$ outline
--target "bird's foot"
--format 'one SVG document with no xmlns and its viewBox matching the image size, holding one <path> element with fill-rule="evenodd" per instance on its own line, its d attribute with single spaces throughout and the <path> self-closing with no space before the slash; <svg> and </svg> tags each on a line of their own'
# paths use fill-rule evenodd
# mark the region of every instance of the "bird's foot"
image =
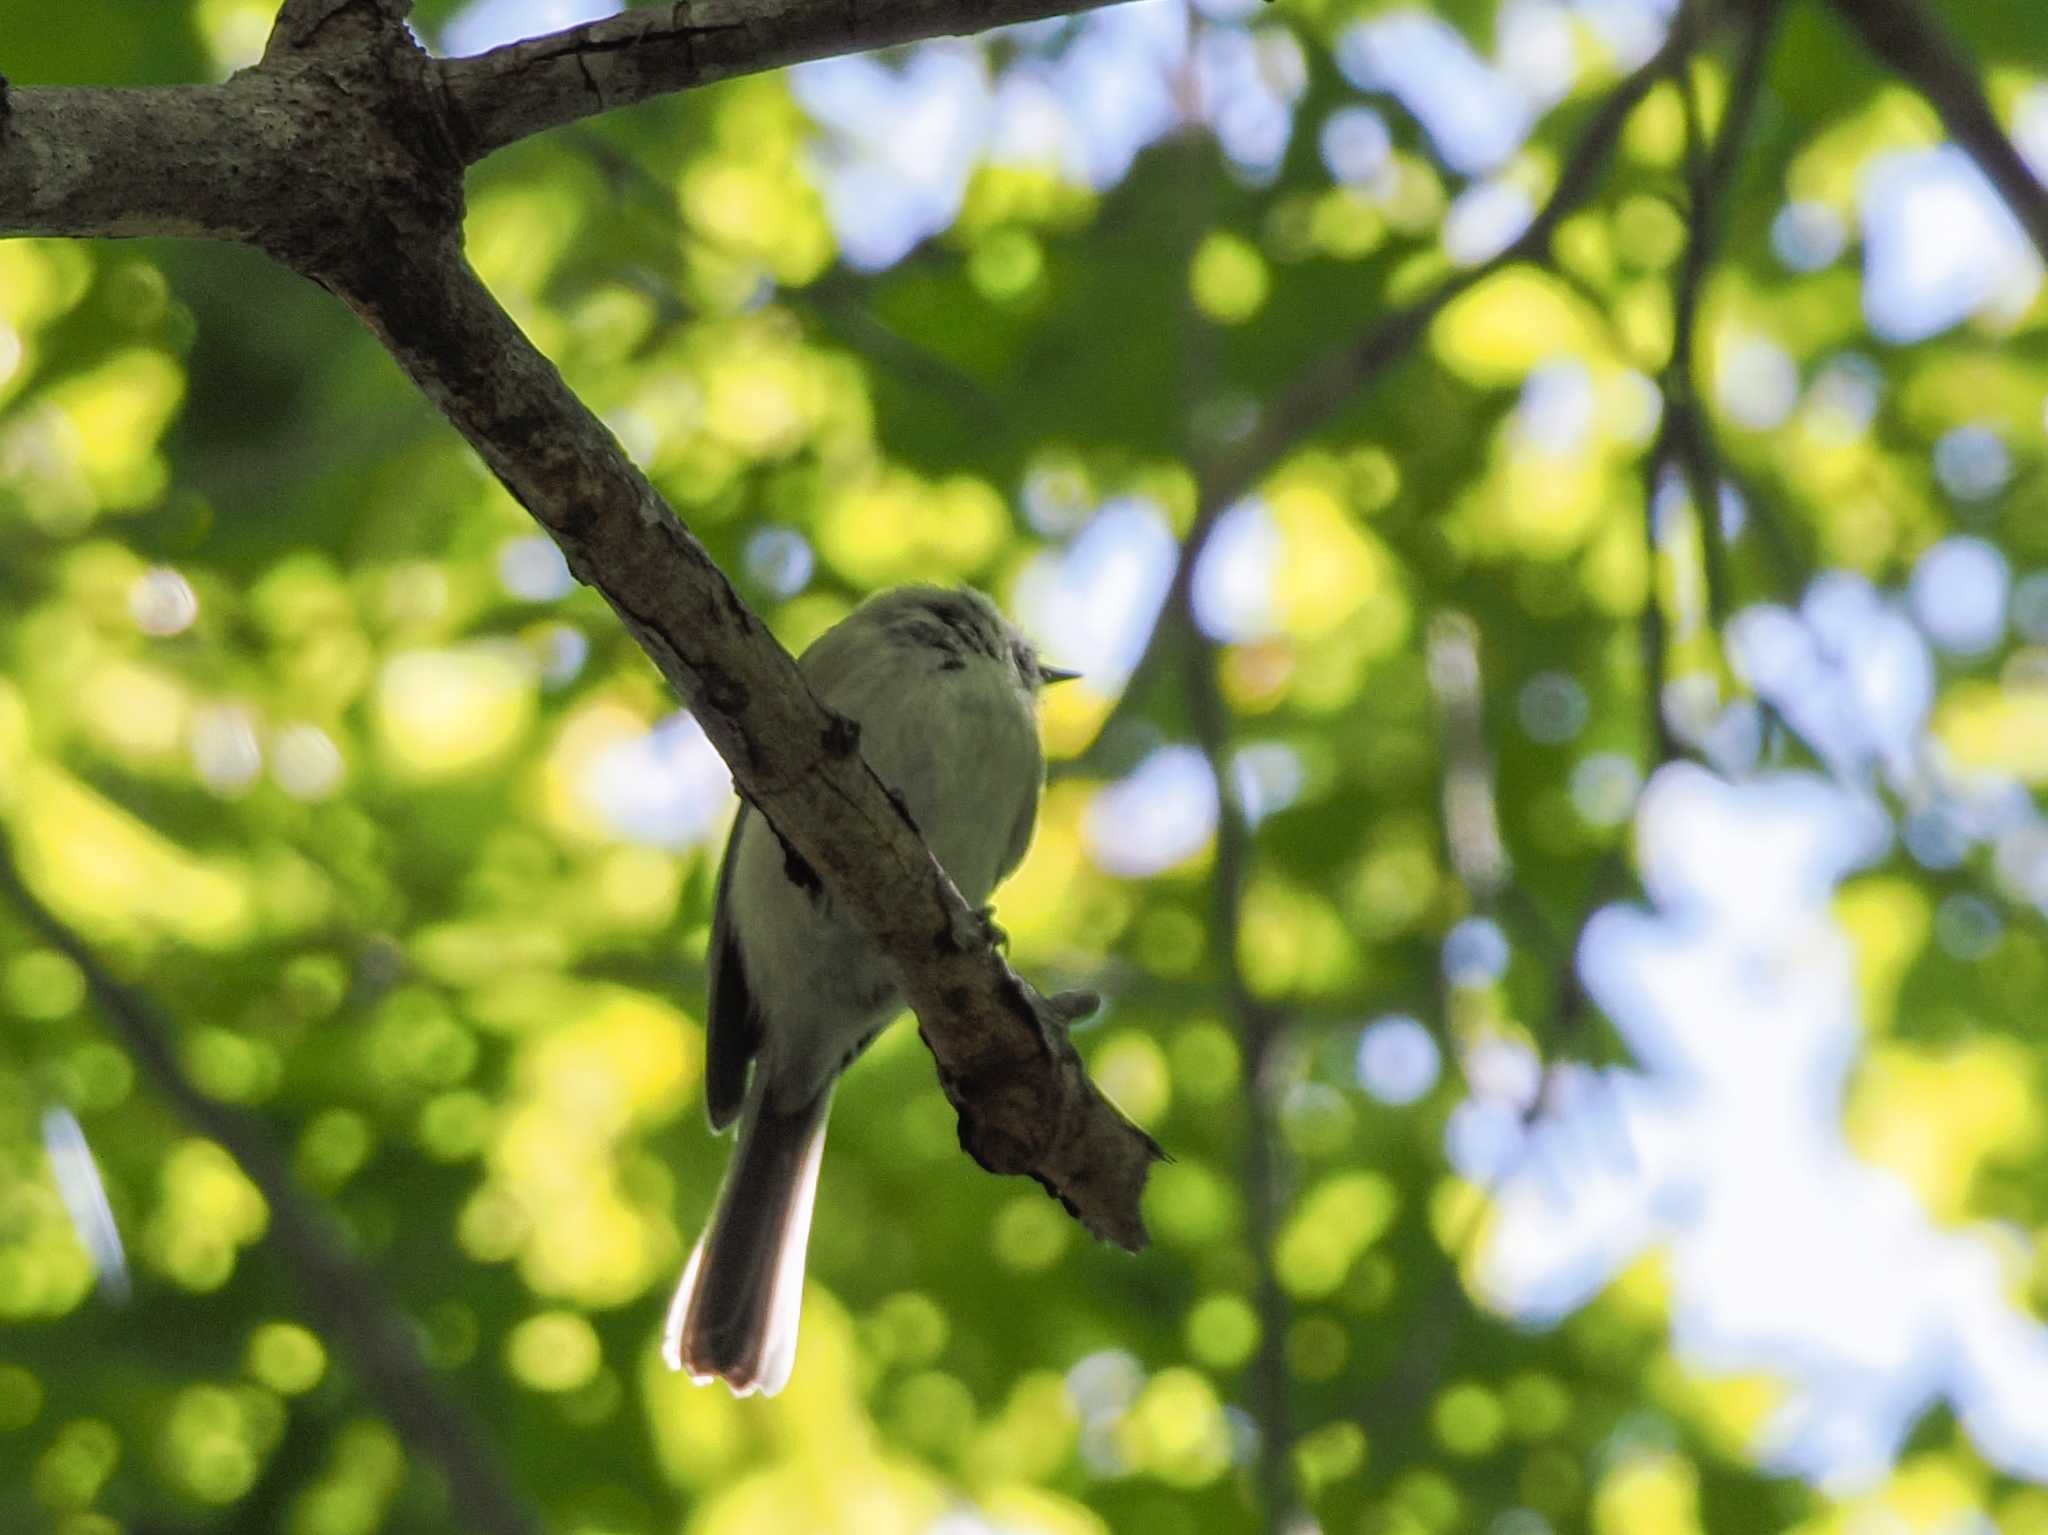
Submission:
<svg viewBox="0 0 2048 1535">
<path fill-rule="evenodd" d="M 975 916 L 981 926 L 985 939 L 1000 951 L 1007 954 L 1010 946 L 1010 935 L 994 920 L 994 908 L 992 904 L 983 906 L 975 912 Z"/>
</svg>

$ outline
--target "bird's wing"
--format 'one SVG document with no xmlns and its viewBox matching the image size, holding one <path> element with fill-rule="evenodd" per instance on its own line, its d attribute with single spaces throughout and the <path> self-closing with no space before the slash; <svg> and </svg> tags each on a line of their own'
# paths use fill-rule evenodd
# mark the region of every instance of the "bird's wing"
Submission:
<svg viewBox="0 0 2048 1535">
<path fill-rule="evenodd" d="M 737 1116 L 745 1095 L 748 1066 L 760 1045 L 760 1015 L 748 987 L 727 901 L 750 808 L 742 803 L 730 833 L 717 885 L 707 967 L 708 994 L 705 1087 L 707 1115 L 714 1131 L 722 1130 Z"/>
</svg>

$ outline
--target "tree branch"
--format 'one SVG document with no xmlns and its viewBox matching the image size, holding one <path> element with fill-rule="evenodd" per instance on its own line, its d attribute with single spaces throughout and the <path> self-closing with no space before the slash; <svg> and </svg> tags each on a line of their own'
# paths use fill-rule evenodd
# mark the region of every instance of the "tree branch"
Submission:
<svg viewBox="0 0 2048 1535">
<path fill-rule="evenodd" d="M 1512 264 L 1546 259 L 1548 242 L 1558 225 L 1592 194 L 1629 115 L 1668 69 L 1684 44 L 1676 29 L 1657 53 L 1614 87 L 1576 142 L 1548 199 L 1519 237 L 1489 260 L 1451 275 L 1420 298 L 1381 317 L 1357 339 L 1307 368 L 1232 454 L 1210 466 L 1200 477 L 1195 516 L 1182 542 L 1161 614 L 1122 696 L 1126 702 L 1137 698 L 1160 666 L 1171 635 L 1163 616 L 1189 601 L 1196 568 L 1220 517 L 1259 482 L 1300 438 L 1317 427 L 1360 390 L 1408 355 L 1438 314 L 1463 293 Z"/>
<path fill-rule="evenodd" d="M 1656 504 L 1662 468 L 1671 452 L 1672 418 L 1668 413 L 1643 467 L 1643 531 L 1648 577 L 1639 631 L 1647 718 L 1648 758 L 1652 767 L 1642 775 L 1645 784 L 1656 766 L 1681 756 L 1684 749 L 1670 725 L 1665 698 L 1669 677 L 1670 634 L 1661 594 Z"/>
<path fill-rule="evenodd" d="M 303 176 L 305 153 L 323 159 L 328 146 L 305 132 L 316 121 L 321 133 L 347 131 L 321 111 L 334 100 L 333 80 L 306 79 L 292 67 L 307 60 L 417 53 L 399 26 L 410 0 L 293 0 L 281 10 L 261 65 L 218 85 L 135 88 L 14 88 L 0 93 L 0 235 L 163 236 L 226 239 L 276 249 L 264 236 L 282 208 L 303 207 L 306 198 L 274 178 Z M 809 60 L 1081 12 L 1105 0 L 679 0 L 460 59 L 419 61 L 401 98 L 387 87 L 354 104 L 433 120 L 462 166 L 526 136 L 655 96 Z"/>
<path fill-rule="evenodd" d="M 1092 1087 L 1064 1026 L 1088 1010 L 1081 995 L 1045 998 L 1014 974 L 858 750 L 857 731 L 816 701 L 793 663 L 612 437 L 473 275 L 460 249 L 465 121 L 436 86 L 441 73 L 396 20 L 401 0 L 293 0 L 260 64 L 219 87 L 14 93 L 15 114 L 0 137 L 0 234 L 204 234 L 252 243 L 342 297 L 562 548 L 576 576 L 597 588 L 698 718 L 746 796 L 819 875 L 837 907 L 885 953 L 920 1020 L 969 1152 L 988 1170 L 1033 1176 L 1098 1236 L 1135 1250 L 1146 1241 L 1139 1196 L 1159 1147 Z M 965 15 L 909 0 L 904 21 L 840 7 L 828 27 L 809 10 L 811 52 L 917 35 L 916 26 Z M 787 61 L 788 53 L 728 58 L 724 73 Z"/>
<path fill-rule="evenodd" d="M 290 174 L 290 147 L 285 134 L 293 115 L 281 80 L 252 70 L 221 85 L 141 88 L 14 88 L 7 93 L 8 111 L 0 122 L 0 235 L 203 237 L 256 242 L 283 189 L 273 177 Z"/>
<path fill-rule="evenodd" d="M 1778 8 L 1777 0 L 1755 0 L 1745 23 L 1730 97 L 1710 151 L 1704 150 L 1704 132 L 1690 67 L 1691 46 L 1675 67 L 1686 117 L 1686 178 L 1688 193 L 1688 237 L 1674 299 L 1672 355 L 1661 381 L 1667 430 L 1665 438 L 1679 465 L 1692 505 L 1702 549 L 1709 625 L 1717 629 L 1729 614 L 1731 601 L 1726 537 L 1721 515 L 1722 476 L 1696 373 L 1698 317 L 1706 279 L 1716 257 L 1722 231 L 1722 215 L 1757 104 Z M 1687 0 L 1675 24 L 1695 44 L 1698 36 L 1697 0 Z"/>
<path fill-rule="evenodd" d="M 465 161 L 473 162 L 518 139 L 602 112 L 698 85 L 829 56 L 879 49 L 944 35 L 966 34 L 1095 8 L 1106 0 L 756 0 L 680 0 L 668 6 L 650 6 L 442 64 L 441 72 Z"/>
<path fill-rule="evenodd" d="M 466 1412 L 445 1395 L 419 1351 L 412 1326 L 393 1303 L 375 1274 L 347 1251 L 326 1213 L 300 1191 L 287 1163 L 254 1118 L 203 1094 L 185 1073 L 177 1058 L 174 1027 L 141 991 L 119 982 L 82 939 L 40 901 L 24 881 L 8 839 L 0 832 L 0 891 L 19 909 L 28 926 L 77 966 L 108 1025 L 164 1096 L 196 1130 L 222 1146 L 261 1193 L 269 1212 L 269 1236 L 297 1279 L 310 1313 L 346 1351 L 365 1389 L 410 1449 L 440 1467 L 464 1523 L 489 1535 L 540 1535 L 541 1525 L 510 1483 Z"/>
<path fill-rule="evenodd" d="M 265 50 L 265 60 L 273 60 L 288 52 L 307 51 L 323 45 L 331 46 L 340 35 L 356 42 L 379 34 L 404 21 L 412 8 L 413 0 L 284 0 L 276 17 Z"/>
<path fill-rule="evenodd" d="M 1230 770 L 1231 712 L 1218 683 L 1218 649 L 1196 622 L 1189 588 L 1177 588 L 1157 622 L 1183 640 L 1181 683 L 1192 731 L 1216 787 L 1217 819 L 1206 936 L 1215 978 L 1205 986 L 1213 1000 L 1217 991 L 1243 1050 L 1244 1105 L 1243 1140 L 1239 1161 L 1259 1337 L 1245 1380 L 1248 1408 L 1259 1430 L 1254 1472 L 1259 1529 L 1266 1535 L 1286 1535 L 1295 1529 L 1302 1502 L 1293 1469 L 1295 1430 L 1286 1351 L 1291 1308 L 1275 1268 L 1278 1237 L 1288 1204 L 1290 1171 L 1280 1134 L 1278 1110 L 1286 1029 L 1280 1012 L 1252 994 L 1240 960 L 1244 896 L 1254 850 L 1254 831 L 1236 793 Z M 1184 168 L 1171 248 L 1180 263 L 1191 261 L 1215 215 L 1214 149 L 1190 136 L 1172 149 Z M 1179 412 L 1184 431 L 1190 430 L 1215 377 L 1216 337 L 1187 291 L 1180 306 Z"/>
<path fill-rule="evenodd" d="M 1229 711 L 1218 684 L 1216 646 L 1201 633 L 1186 599 L 1181 598 L 1163 621 L 1184 632 L 1189 642 L 1183 681 L 1194 734 L 1216 781 L 1218 813 L 1214 867 L 1211 879 L 1210 943 L 1226 1005 L 1243 1047 L 1246 1094 L 1244 1165 L 1248 1239 L 1255 1263 L 1255 1303 L 1260 1322 L 1259 1345 L 1250 1370 L 1252 1403 L 1261 1434 L 1258 1479 L 1265 1531 L 1277 1535 L 1291 1528 L 1299 1497 L 1291 1473 L 1293 1438 L 1286 1351 L 1289 1305 L 1275 1270 L 1275 1250 L 1286 1201 L 1287 1172 L 1280 1146 L 1275 1085 L 1284 1045 L 1285 1023 L 1277 1009 L 1252 994 L 1238 956 L 1244 894 L 1252 852 L 1252 830 L 1235 795 L 1229 770 Z"/>
<path fill-rule="evenodd" d="M 578 578 L 597 589 L 692 709 L 748 799 L 820 875 L 835 903 L 892 959 L 961 1121 L 961 1144 L 987 1169 L 1034 1176 L 1096 1235 L 1134 1250 L 1146 1241 L 1137 1203 L 1158 1146 L 1094 1089 L 1064 1031 L 1078 1004 L 1043 997 L 1011 971 L 898 804 L 860 758 L 857 729 L 816 701 L 792 661 L 602 425 L 475 277 L 451 236 L 436 244 L 381 246 L 322 278 L 375 332 L 409 376 L 555 539 Z"/>
<path fill-rule="evenodd" d="M 1928 11 L 1914 0 L 1834 0 L 1835 6 L 1876 57 L 1915 87 L 1935 108 L 1951 134 L 1996 187 L 2041 254 L 2048 262 L 2048 191 L 2003 130 L 1983 93 L 1975 65 Z"/>
<path fill-rule="evenodd" d="M 1626 839 L 1619 840 L 1595 862 L 1585 901 L 1568 933 L 1556 951 L 1557 977 L 1547 1029 L 1536 1037 L 1539 1048 L 1551 1063 L 1545 1077 L 1555 1073 L 1557 1060 L 1575 1045 L 1594 1007 L 1580 971 L 1580 953 L 1588 927 L 1598 913 L 1623 896 L 1635 880 L 1629 864 Z M 1524 1120 L 1533 1120 L 1544 1108 L 1547 1091 L 1541 1091 L 1529 1105 Z M 1662 763 L 1652 763 L 1651 772 Z"/>
</svg>

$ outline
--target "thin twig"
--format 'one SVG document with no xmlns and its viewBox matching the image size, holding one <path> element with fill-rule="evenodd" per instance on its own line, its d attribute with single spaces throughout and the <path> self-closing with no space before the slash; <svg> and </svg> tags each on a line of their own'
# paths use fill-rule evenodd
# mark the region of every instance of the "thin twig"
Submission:
<svg viewBox="0 0 2048 1535">
<path fill-rule="evenodd" d="M 1669 628 L 1662 601 L 1657 504 L 1662 469 L 1670 453 L 1671 419 L 1668 415 L 1645 462 L 1643 478 L 1643 520 L 1648 579 L 1640 625 L 1649 755 L 1652 766 L 1674 759 L 1683 752 L 1666 716 L 1664 696 L 1669 678 Z"/>
<path fill-rule="evenodd" d="M 1686 481 L 1702 546 L 1709 624 L 1718 631 L 1731 610 L 1727 543 L 1720 513 L 1722 476 L 1696 373 L 1696 342 L 1702 291 L 1718 251 L 1726 203 L 1757 104 L 1777 12 L 1776 0 L 1760 0 L 1744 28 L 1731 94 L 1710 151 L 1706 147 L 1689 48 L 1673 66 L 1686 117 L 1686 175 L 1689 201 L 1688 238 L 1674 299 L 1673 351 L 1662 381 L 1670 444 Z M 1697 0 L 1688 0 L 1675 25 L 1698 43 Z"/>
<path fill-rule="evenodd" d="M 1640 779 L 1645 785 L 1660 767 L 1688 753 L 1670 726 L 1663 704 L 1668 674 L 1669 636 L 1660 593 L 1656 504 L 1659 478 L 1670 449 L 1671 420 L 1668 411 L 1665 423 L 1645 462 L 1643 490 L 1646 556 L 1650 575 L 1639 626 L 1646 716 L 1644 763 Z M 1617 842 L 1597 862 L 1586 902 L 1555 958 L 1558 972 L 1545 1054 L 1555 1060 L 1584 1025 L 1591 1006 L 1578 970 L 1579 952 L 1588 923 L 1619 893 L 1628 870 L 1626 844 Z M 1540 1111 L 1546 1094 L 1540 1092 L 1527 1117 Z"/>
<path fill-rule="evenodd" d="M 17 867 L 10 841 L 0 832 L 0 889 L 18 908 L 29 927 L 77 966 L 108 1025 L 161 1092 L 199 1132 L 221 1145 L 260 1192 L 269 1210 L 269 1234 L 281 1257 L 296 1275 L 307 1310 L 350 1357 L 365 1389 L 411 1450 L 440 1467 L 464 1523 L 489 1535 L 541 1535 L 543 1527 L 507 1478 L 489 1445 L 467 1413 L 445 1394 L 420 1353 L 413 1331 L 374 1273 L 348 1253 L 326 1214 L 301 1191 L 287 1164 L 256 1119 L 205 1095 L 185 1073 L 174 1046 L 175 1028 L 144 993 L 118 980 L 83 940 L 30 890 Z"/>
<path fill-rule="evenodd" d="M 1729 613 L 1726 539 L 1720 516 L 1719 476 L 1696 376 L 1695 344 L 1702 291 L 1712 263 L 1717 203 L 1708 157 L 1693 54 L 1690 50 L 1674 65 L 1673 76 L 1682 103 L 1685 126 L 1684 164 L 1688 203 L 1688 237 L 1674 297 L 1672 352 L 1661 381 L 1665 414 L 1692 505 L 1702 552 L 1709 628 L 1718 631 Z M 1698 24 L 1699 0 L 1685 0 L 1673 25 L 1690 33 Z M 1713 156 L 1718 161 L 1726 132 L 1714 145 Z"/>
<path fill-rule="evenodd" d="M 2004 131 L 1984 95 L 1975 65 L 1926 8 L 1912 0 L 1833 0 L 1836 7 L 1876 57 L 1907 80 L 1933 105 L 1950 133 L 1996 187 L 2041 254 L 2048 262 L 2048 191 Z"/>
<path fill-rule="evenodd" d="M 1617 840 L 1597 861 L 1584 905 L 1556 958 L 1557 980 L 1548 1029 L 1539 1041 L 1544 1057 L 1554 1063 L 1564 1058 L 1588 1022 L 1592 1006 L 1579 967 L 1579 954 L 1586 932 L 1594 917 L 1628 888 L 1630 879 L 1626 840 Z M 1529 1105 L 1525 1120 L 1540 1114 L 1548 1094 L 1547 1085 Z"/>
<path fill-rule="evenodd" d="M 1763 553 L 1771 569 L 1773 590 L 1784 600 L 1795 600 L 1808 578 L 1807 562 L 1796 547 L 1775 502 L 1752 481 L 1746 482 L 1740 472 L 1723 465 L 1723 477 L 1733 486 L 1747 517 L 1757 532 L 1757 546 Z"/>
</svg>

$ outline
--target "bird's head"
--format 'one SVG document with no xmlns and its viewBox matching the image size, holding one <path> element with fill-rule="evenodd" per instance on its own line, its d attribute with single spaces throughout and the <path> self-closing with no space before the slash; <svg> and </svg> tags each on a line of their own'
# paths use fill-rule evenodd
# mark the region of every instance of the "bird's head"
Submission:
<svg viewBox="0 0 2048 1535">
<path fill-rule="evenodd" d="M 979 659 L 1004 664 L 1019 687 L 1032 694 L 1047 685 L 1076 678 L 1078 673 L 1044 664 L 1031 640 L 1005 618 L 989 597 L 969 587 L 941 588 L 921 585 L 898 587 L 874 596 L 863 606 L 867 614 L 903 642 L 927 644 L 952 653 L 969 662 Z"/>
</svg>

